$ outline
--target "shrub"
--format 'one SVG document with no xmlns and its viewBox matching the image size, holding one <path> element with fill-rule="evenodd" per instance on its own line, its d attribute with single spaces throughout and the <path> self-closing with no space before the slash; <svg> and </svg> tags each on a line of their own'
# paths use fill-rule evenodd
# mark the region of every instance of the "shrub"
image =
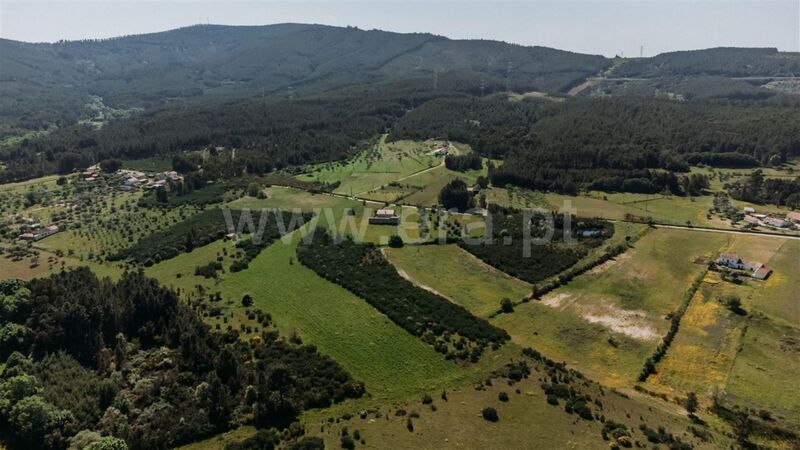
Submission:
<svg viewBox="0 0 800 450">
<path fill-rule="evenodd" d="M 500 392 L 498 395 L 498 399 L 503 402 L 505 402 L 509 401 L 509 397 L 507 393 L 505 392 Z"/>
<path fill-rule="evenodd" d="M 405 245 L 404 244 L 403 240 L 397 235 L 392 235 L 389 239 L 388 243 L 390 247 L 395 248 L 401 248 Z"/>
<path fill-rule="evenodd" d="M 491 407 L 487 407 L 482 410 L 482 415 L 485 420 L 492 422 L 496 422 L 500 419 L 499 418 L 498 414 L 495 408 Z"/>
<path fill-rule="evenodd" d="M 315 436 L 304 436 L 299 439 L 295 442 L 287 445 L 286 450 L 325 450 L 324 440 L 322 438 Z"/>
<path fill-rule="evenodd" d="M 348 435 L 342 435 L 340 439 L 340 442 L 341 448 L 349 450 L 353 450 L 355 447 L 355 441 Z"/>
</svg>

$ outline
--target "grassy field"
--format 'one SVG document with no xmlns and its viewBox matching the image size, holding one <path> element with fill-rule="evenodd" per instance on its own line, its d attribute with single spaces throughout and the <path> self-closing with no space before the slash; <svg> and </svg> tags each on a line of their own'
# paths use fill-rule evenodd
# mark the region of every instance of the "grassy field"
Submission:
<svg viewBox="0 0 800 450">
<path fill-rule="evenodd" d="M 800 429 L 800 386 L 797 382 L 797 375 L 800 371 L 800 329 L 786 325 L 767 318 L 756 317 L 748 321 L 746 331 L 740 345 L 741 349 L 737 355 L 729 376 L 723 399 L 728 402 L 751 407 L 767 409 L 790 424 L 790 428 L 795 430 Z"/>
<path fill-rule="evenodd" d="M 375 146 L 364 151 L 351 160 L 344 162 L 322 164 L 314 167 L 309 173 L 298 176 L 301 181 L 317 181 L 326 183 L 341 182 L 334 192 L 349 195 L 356 195 L 370 191 L 430 167 L 434 167 L 441 163 L 441 158 L 430 154 L 436 145 L 431 142 L 399 141 L 388 143 L 383 136 Z"/>
<path fill-rule="evenodd" d="M 236 428 L 228 432 L 222 433 L 198 442 L 178 447 L 177 450 L 220 450 L 224 449 L 226 445 L 239 442 L 255 434 L 256 430 L 253 426 L 243 426 L 242 427 Z"/>
<path fill-rule="evenodd" d="M 378 449 L 392 448 L 405 449 L 480 448 L 485 449 L 529 449 L 548 448 L 571 449 L 610 449 L 609 442 L 602 439 L 600 422 L 580 420 L 564 411 L 564 405 L 552 406 L 547 403 L 539 384 L 543 374 L 540 368 L 534 366 L 531 377 L 510 387 L 502 380 L 494 380 L 491 386 L 484 386 L 480 389 L 467 388 L 447 392 L 447 400 L 440 399 L 439 392 L 430 392 L 433 399 L 432 405 L 423 405 L 419 400 L 382 407 L 362 418 L 356 415 L 351 419 L 328 423 L 327 418 L 332 416 L 323 411 L 310 411 L 305 418 L 309 434 L 322 436 L 326 443 L 326 448 L 339 448 L 341 431 L 346 427 L 351 437 L 357 429 L 364 442 L 355 448 Z M 663 427 L 698 449 L 724 448 L 730 444 L 729 439 L 710 429 L 711 442 L 703 442 L 687 432 L 690 423 L 685 417 L 672 411 L 667 412 L 652 400 L 644 398 L 627 398 L 607 390 L 603 393 L 591 384 L 584 392 L 602 401 L 604 418 L 626 424 L 633 431 L 631 441 L 646 447 L 651 446 L 637 426 L 644 423 L 652 428 Z M 499 418 L 496 423 L 482 419 L 481 412 L 484 407 L 495 407 Z M 408 417 L 412 415 L 419 416 L 412 419 L 413 431 L 407 429 Z M 497 396 L 504 391 L 509 397 L 509 401 L 500 401 Z M 395 415 L 401 409 L 409 414 L 404 416 Z"/>
<path fill-rule="evenodd" d="M 695 295 L 681 321 L 680 328 L 667 354 L 657 366 L 657 372 L 647 379 L 647 388 L 653 391 L 666 394 L 670 397 L 684 397 L 689 392 L 693 392 L 708 402 L 714 392 L 725 390 L 728 374 L 737 355 L 737 349 L 745 324 L 745 319 L 729 310 L 719 301 L 715 287 L 719 281 L 714 274 L 709 274 L 706 281 Z"/>
<path fill-rule="evenodd" d="M 182 253 L 175 257 L 161 262 L 145 269 L 147 275 L 157 279 L 164 285 L 174 289 L 179 289 L 185 294 L 190 297 L 198 293 L 198 286 L 202 286 L 203 292 L 211 292 L 220 281 L 216 279 L 209 279 L 195 275 L 195 267 L 203 266 L 220 258 L 226 272 L 234 260 L 233 256 L 237 251 L 234 242 L 225 240 L 219 240 L 195 249 L 188 253 Z"/>
<path fill-rule="evenodd" d="M 441 167 L 408 179 L 406 182 L 413 183 L 417 183 L 420 189 L 403 199 L 403 203 L 411 205 L 424 206 L 428 207 L 438 204 L 438 196 L 442 188 L 454 179 L 459 178 L 458 174 L 443 167 Z"/>
<path fill-rule="evenodd" d="M 745 278 L 742 284 L 725 283 L 718 273 L 708 273 L 705 282 L 692 300 L 673 343 L 666 356 L 657 366 L 657 372 L 647 380 L 648 389 L 672 396 L 683 396 L 688 392 L 696 392 L 707 404 L 716 393 L 726 403 L 766 409 L 783 418 L 792 426 L 800 425 L 800 405 L 795 399 L 800 398 L 795 375 L 800 369 L 800 359 L 791 356 L 800 353 L 800 325 L 797 300 L 800 242 L 770 237 L 734 236 L 724 245 L 724 250 L 740 255 L 744 259 L 765 262 L 775 271 L 765 282 Z M 725 307 L 722 300 L 734 296 L 741 299 L 746 315 L 737 314 Z"/>
<path fill-rule="evenodd" d="M 536 348 L 554 359 L 566 361 L 604 383 L 618 387 L 631 386 L 635 381 L 645 359 L 651 354 L 669 327 L 666 316 L 677 308 L 694 278 L 704 270 L 704 266 L 692 263 L 696 256 L 713 256 L 728 241 L 726 236 L 703 236 L 701 240 L 696 232 L 658 229 L 647 233 L 626 253 L 576 278 L 569 284 L 550 293 L 540 301 L 519 305 L 514 313 L 500 315 L 492 322 L 507 330 L 518 344 Z"/>
<path fill-rule="evenodd" d="M 477 316 L 485 317 L 499 310 L 500 299 L 507 297 L 516 302 L 531 293 L 531 286 L 527 283 L 511 277 L 484 263 L 455 245 L 445 245 L 406 246 L 400 249 L 387 248 L 385 253 L 391 263 L 417 284 L 434 291 L 456 303 L 462 305 Z"/>
<path fill-rule="evenodd" d="M 780 318 L 800 327 L 800 289 L 800 241 L 787 240 L 766 263 L 775 270 L 770 278 L 765 281 L 760 289 L 755 289 L 743 298 L 746 305 L 769 315 L 774 318 Z"/>
<path fill-rule="evenodd" d="M 544 193 L 517 188 L 502 189 L 492 188 L 487 191 L 487 200 L 491 203 L 518 208 L 543 208 L 555 210 L 570 210 L 574 214 L 585 217 L 597 217 L 615 220 L 627 220 L 631 216 L 642 219 L 651 218 L 655 223 L 685 226 L 687 225 L 731 229 L 735 228 L 729 221 L 723 220 L 717 215 L 709 214 L 709 210 L 713 208 L 713 196 L 708 195 L 695 197 L 665 196 L 658 194 L 607 193 L 593 191 L 575 196 L 550 193 Z M 734 200 L 730 201 L 736 208 L 752 207 L 758 212 L 784 214 L 789 210 L 773 205 L 760 205 Z M 766 227 L 763 231 L 780 232 Z"/>
<path fill-rule="evenodd" d="M 4 191 L 20 193 L 25 192 L 25 191 L 34 187 L 51 188 L 57 186 L 56 182 L 59 177 L 57 174 L 19 182 L 0 184 L 0 191 Z"/>
<path fill-rule="evenodd" d="M 225 298 L 239 299 L 245 294 L 253 295 L 256 306 L 271 314 L 283 335 L 299 334 L 305 343 L 312 344 L 337 361 L 356 378 L 365 382 L 368 390 L 373 397 L 394 397 L 418 392 L 462 376 L 464 372 L 454 363 L 447 361 L 429 346 L 403 330 L 365 302 L 339 286 L 324 280 L 295 260 L 295 243 L 288 245 L 281 241 L 274 244 L 252 261 L 248 270 L 229 275 L 219 286 Z"/>
<path fill-rule="evenodd" d="M 751 168 L 738 169 L 730 168 L 692 167 L 690 172 L 708 176 L 710 180 L 710 189 L 713 191 L 722 191 L 725 184 L 737 181 L 742 181 L 755 170 Z M 796 178 L 800 172 L 800 160 L 796 160 L 777 168 L 771 167 L 760 168 L 766 178 Z"/>
<path fill-rule="evenodd" d="M 26 257 L 18 261 L 12 259 L 10 254 L 4 253 L 0 255 L 0 279 L 19 279 L 28 280 L 48 275 L 60 270 L 62 261 L 66 266 L 67 262 L 52 253 L 40 250 L 38 256 L 33 256 Z"/>
<path fill-rule="evenodd" d="M 767 264 L 774 271 L 766 281 L 747 280 L 744 284 L 729 288 L 727 293 L 736 295 L 740 297 L 746 310 L 754 310 L 767 315 L 774 319 L 787 322 L 792 325 L 800 327 L 800 302 L 797 301 L 800 290 L 800 256 L 800 241 L 774 238 L 747 236 L 735 236 L 725 250 L 739 255 L 746 260 L 758 261 Z"/>
</svg>

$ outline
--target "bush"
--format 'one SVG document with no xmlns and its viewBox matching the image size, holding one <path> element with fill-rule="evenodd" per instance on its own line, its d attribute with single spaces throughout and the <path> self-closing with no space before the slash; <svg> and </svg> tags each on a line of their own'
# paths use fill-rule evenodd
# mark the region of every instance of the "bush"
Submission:
<svg viewBox="0 0 800 450">
<path fill-rule="evenodd" d="M 390 247 L 395 248 L 401 248 L 405 245 L 404 244 L 403 240 L 397 235 L 392 235 L 389 239 L 388 243 Z"/>
<path fill-rule="evenodd" d="M 246 308 L 252 306 L 253 302 L 253 299 L 251 295 L 247 294 L 246 294 L 242 297 L 241 302 L 242 306 Z"/>
<path fill-rule="evenodd" d="M 487 407 L 482 410 L 482 415 L 485 420 L 492 422 L 496 422 L 500 419 L 499 418 L 498 414 L 495 408 L 491 407 Z"/>
<path fill-rule="evenodd" d="M 509 397 L 507 393 L 505 392 L 500 392 L 498 395 L 498 399 L 503 402 L 505 402 L 509 401 Z"/>
<path fill-rule="evenodd" d="M 322 438 L 315 436 L 304 436 L 299 439 L 295 442 L 287 445 L 286 450 L 325 450 L 324 440 Z"/>
<path fill-rule="evenodd" d="M 340 441 L 341 448 L 349 450 L 351 450 L 355 449 L 355 441 L 348 435 L 342 435 Z"/>
</svg>

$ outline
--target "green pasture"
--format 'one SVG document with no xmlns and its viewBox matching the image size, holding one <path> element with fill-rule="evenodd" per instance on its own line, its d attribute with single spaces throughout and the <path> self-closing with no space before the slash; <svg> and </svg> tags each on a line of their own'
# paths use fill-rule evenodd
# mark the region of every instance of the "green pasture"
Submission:
<svg viewBox="0 0 800 450">
<path fill-rule="evenodd" d="M 434 291 L 454 302 L 463 306 L 479 317 L 485 317 L 499 310 L 500 300 L 506 297 L 516 302 L 531 293 L 531 286 L 527 283 L 509 276 L 486 264 L 454 244 L 448 245 L 431 245 L 409 246 L 398 249 L 387 248 L 385 252 L 389 261 L 415 283 Z"/>
<path fill-rule="evenodd" d="M 296 332 L 306 343 L 315 345 L 319 350 L 335 359 L 356 378 L 365 382 L 368 392 L 374 397 L 396 397 L 418 392 L 462 376 L 463 372 L 455 363 L 447 361 L 430 346 L 403 330 L 363 300 L 337 285 L 323 279 L 297 261 L 295 251 L 298 237 L 296 233 L 288 244 L 284 241 L 277 242 L 252 261 L 248 270 L 228 275 L 218 287 L 226 298 L 240 299 L 245 294 L 253 295 L 256 306 L 271 314 L 282 334 L 286 336 Z"/>
<path fill-rule="evenodd" d="M 327 183 L 339 182 L 340 184 L 334 192 L 349 195 L 358 195 L 375 189 L 441 163 L 441 158 L 430 154 L 435 146 L 429 142 L 403 141 L 387 142 L 384 135 L 379 142 L 372 147 L 361 152 L 353 159 L 346 161 L 325 163 L 312 167 L 309 173 L 298 176 L 301 181 L 317 181 Z"/>
</svg>

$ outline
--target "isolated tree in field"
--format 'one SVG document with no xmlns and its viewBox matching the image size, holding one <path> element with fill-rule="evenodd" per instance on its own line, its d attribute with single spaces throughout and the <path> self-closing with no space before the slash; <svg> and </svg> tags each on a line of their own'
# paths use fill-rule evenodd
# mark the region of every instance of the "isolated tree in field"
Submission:
<svg viewBox="0 0 800 450">
<path fill-rule="evenodd" d="M 397 235 L 392 235 L 389 239 L 388 243 L 390 247 L 395 248 L 401 248 L 405 245 L 404 244 L 403 240 Z"/>
<path fill-rule="evenodd" d="M 742 304 L 741 300 L 738 296 L 734 295 L 729 295 L 724 298 L 722 302 L 729 310 L 737 314 L 743 315 L 745 312 L 742 308 Z"/>
<path fill-rule="evenodd" d="M 506 297 L 502 299 L 500 303 L 501 305 L 501 309 L 503 313 L 510 313 L 514 311 L 513 303 L 512 300 Z"/>
<path fill-rule="evenodd" d="M 242 297 L 241 302 L 242 306 L 247 308 L 248 307 L 252 306 L 253 303 L 253 299 L 251 295 L 247 294 L 246 294 Z"/>
<path fill-rule="evenodd" d="M 439 202 L 447 209 L 456 209 L 460 211 L 464 211 L 473 207 L 474 205 L 474 201 L 471 195 L 467 190 L 467 186 L 465 182 L 460 179 L 455 179 L 449 183 L 440 191 L 439 198 Z"/>
<path fill-rule="evenodd" d="M 495 408 L 491 407 L 487 407 L 482 410 L 482 415 L 485 420 L 492 422 L 496 422 L 500 419 L 499 418 L 498 414 Z"/>
<path fill-rule="evenodd" d="M 698 406 L 698 400 L 696 394 L 693 392 L 689 392 L 685 403 L 685 407 L 689 415 L 689 416 L 693 416 L 697 410 Z"/>
</svg>

